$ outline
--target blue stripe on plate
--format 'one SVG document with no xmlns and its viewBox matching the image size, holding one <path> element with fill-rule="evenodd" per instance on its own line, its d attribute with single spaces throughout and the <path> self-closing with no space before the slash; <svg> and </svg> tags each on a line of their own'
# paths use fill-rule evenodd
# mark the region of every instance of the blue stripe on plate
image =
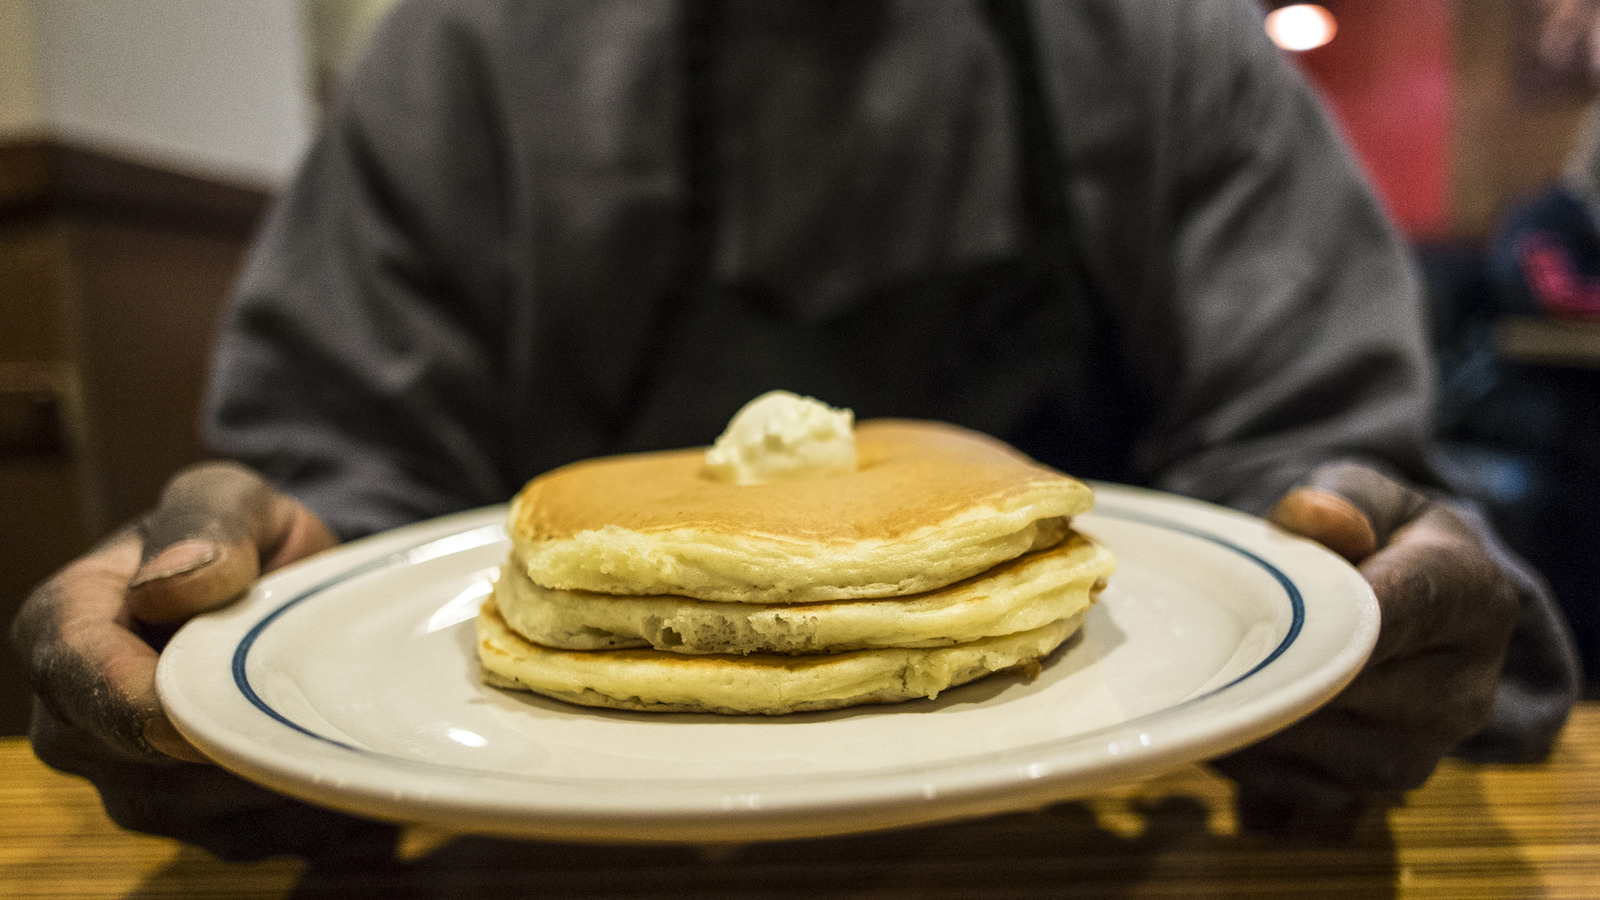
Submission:
<svg viewBox="0 0 1600 900">
<path fill-rule="evenodd" d="M 482 526 L 433 540 L 359 564 L 307 589 L 283 603 L 258 622 L 242 637 L 233 654 L 231 669 L 236 687 L 249 702 L 274 720 L 296 731 L 321 741 L 363 754 L 371 752 L 315 732 L 288 718 L 269 704 L 256 692 L 248 677 L 247 664 L 249 652 L 266 629 L 290 610 L 321 593 L 349 580 L 380 570 L 475 548 L 503 536 L 502 527 L 498 525 Z"/>
<path fill-rule="evenodd" d="M 1214 543 L 1250 560 L 1273 576 L 1285 591 L 1291 607 L 1292 615 L 1290 626 L 1283 639 L 1268 656 L 1248 671 L 1204 696 L 1208 696 L 1251 677 L 1276 659 L 1294 643 L 1301 631 L 1305 616 L 1305 607 L 1303 597 L 1297 585 L 1280 569 L 1255 553 L 1228 540 L 1201 530 L 1157 517 L 1133 512 L 1123 511 L 1109 514 L 1109 518 L 1143 523 L 1182 533 Z M 1096 509 L 1097 515 L 1103 511 Z"/>
<path fill-rule="evenodd" d="M 491 533 L 497 526 L 489 526 L 423 543 L 412 548 L 362 563 L 309 588 L 286 601 L 259 621 L 241 639 L 232 657 L 232 674 L 238 690 L 255 707 L 274 720 L 295 731 L 331 745 L 362 754 L 390 758 L 385 755 L 354 746 L 311 730 L 287 717 L 267 703 L 252 686 L 247 669 L 249 653 L 266 629 L 287 612 L 335 586 L 378 570 L 406 564 L 419 557 L 430 558 L 481 546 L 483 542 L 463 541 L 464 535 L 479 532 Z M 1269 665 L 1291 646 L 1301 632 L 1305 615 L 1304 601 L 1299 588 L 1282 570 L 1253 552 L 1217 535 L 1159 517 L 1131 511 L 1096 508 L 1096 515 L 1149 525 L 1184 534 L 1218 545 L 1249 560 L 1273 576 L 1284 590 L 1291 607 L 1292 619 L 1286 635 L 1268 656 L 1244 674 L 1202 696 L 1209 697 L 1249 678 Z M 1197 697 L 1179 706 L 1202 699 Z"/>
</svg>

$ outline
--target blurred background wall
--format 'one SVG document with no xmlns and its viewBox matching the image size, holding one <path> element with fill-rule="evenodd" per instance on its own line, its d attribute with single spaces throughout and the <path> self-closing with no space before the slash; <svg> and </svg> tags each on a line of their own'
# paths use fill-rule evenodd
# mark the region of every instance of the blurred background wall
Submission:
<svg viewBox="0 0 1600 900">
<path fill-rule="evenodd" d="M 0 615 L 7 623 L 26 590 L 71 556 L 149 504 L 170 472 L 202 455 L 194 424 L 206 358 L 219 307 L 270 192 L 289 177 L 316 123 L 301 12 L 295 0 L 0 0 Z M 18 667 L 8 652 L 0 655 L 0 733 L 18 733 L 24 724 Z"/>
<path fill-rule="evenodd" d="M 8 622 L 25 592 L 54 568 L 151 503 L 170 472 L 203 455 L 194 425 L 207 354 L 219 308 L 270 194 L 287 180 L 315 127 L 319 107 L 337 95 L 339 80 L 392 0 L 0 0 L 0 619 Z M 1333 42 L 1293 57 L 1320 88 L 1426 272 L 1447 362 L 1473 358 L 1457 346 L 1486 312 L 1485 250 L 1508 209 L 1557 178 L 1594 93 L 1584 77 L 1541 70 L 1530 50 L 1538 0 L 1322 0 L 1340 25 Z M 1466 433 L 1462 484 L 1491 495 L 1505 524 L 1544 566 L 1558 568 L 1574 551 L 1517 519 L 1531 482 L 1504 481 L 1527 450 Z M 18 663 L 0 652 L 0 733 L 20 733 L 26 726 Z M 1562 576 L 1567 593 L 1584 591 L 1585 572 Z M 1580 550 L 1595 557 L 1592 532 Z M 1583 368 L 1568 360 L 1556 372 Z"/>
</svg>

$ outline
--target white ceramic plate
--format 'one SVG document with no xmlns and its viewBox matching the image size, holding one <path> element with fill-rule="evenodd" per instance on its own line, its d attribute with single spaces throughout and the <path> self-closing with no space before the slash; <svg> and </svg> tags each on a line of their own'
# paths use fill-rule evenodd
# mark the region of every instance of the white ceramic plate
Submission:
<svg viewBox="0 0 1600 900">
<path fill-rule="evenodd" d="M 935 700 L 770 718 L 602 711 L 486 687 L 479 682 L 472 618 L 508 548 L 497 507 L 410 526 L 350 544 L 273 574 L 236 605 L 186 624 L 164 652 L 157 677 L 162 700 L 182 733 L 223 766 L 285 793 L 368 816 L 465 832 L 550 839 L 727 842 L 846 833 L 1037 807 L 1233 750 L 1294 721 L 1333 695 L 1361 667 L 1377 636 L 1377 604 L 1360 574 L 1330 553 L 1246 515 L 1163 494 L 1097 484 L 1097 508 L 1076 525 L 1114 550 L 1120 566 L 1081 631 L 1032 683 L 1009 673 L 946 692 Z"/>
</svg>

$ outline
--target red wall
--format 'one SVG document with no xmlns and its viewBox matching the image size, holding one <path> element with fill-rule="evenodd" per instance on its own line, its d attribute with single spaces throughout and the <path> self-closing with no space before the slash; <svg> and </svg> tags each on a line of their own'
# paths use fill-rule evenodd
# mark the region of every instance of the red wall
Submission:
<svg viewBox="0 0 1600 900">
<path fill-rule="evenodd" d="M 1294 56 L 1312 81 L 1319 86 L 1388 208 L 1407 236 L 1416 239 L 1443 238 L 1449 227 L 1449 153 L 1453 91 L 1450 0 L 1322 0 L 1337 18 L 1339 30 L 1332 43 Z"/>
</svg>

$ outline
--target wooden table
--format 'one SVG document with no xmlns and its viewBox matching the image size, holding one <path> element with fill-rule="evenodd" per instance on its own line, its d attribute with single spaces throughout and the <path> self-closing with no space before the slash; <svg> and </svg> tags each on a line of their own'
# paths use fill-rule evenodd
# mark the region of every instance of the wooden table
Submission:
<svg viewBox="0 0 1600 900">
<path fill-rule="evenodd" d="M 790 842 L 712 851 L 685 847 L 581 847 L 460 839 L 406 861 L 386 862 L 360 872 L 311 870 L 290 859 L 231 865 L 175 842 L 123 832 L 107 820 L 90 786 L 39 765 L 22 739 L 0 739 L 0 898 L 156 898 L 468 897 L 853 898 L 857 900 L 1102 897 L 1600 898 L 1600 702 L 1580 705 L 1552 760 L 1541 766 L 1474 766 L 1449 761 L 1404 807 L 1374 818 L 1349 842 L 1317 843 L 1238 834 L 1227 783 L 1197 766 L 1080 803 L 987 820 L 850 838 Z"/>
</svg>

